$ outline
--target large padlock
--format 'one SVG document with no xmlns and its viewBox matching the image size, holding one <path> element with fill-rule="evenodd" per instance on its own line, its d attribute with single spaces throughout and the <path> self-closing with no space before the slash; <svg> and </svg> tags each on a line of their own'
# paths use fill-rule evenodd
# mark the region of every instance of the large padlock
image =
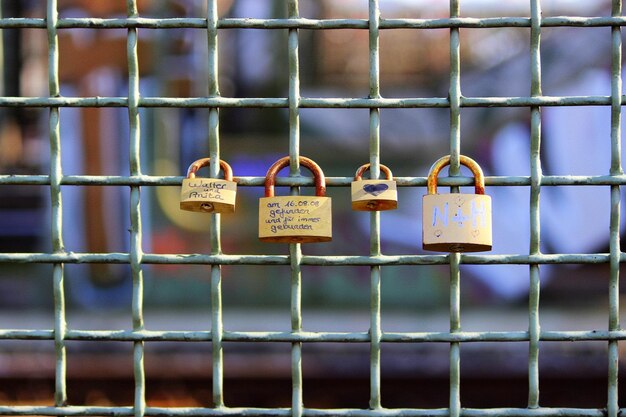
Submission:
<svg viewBox="0 0 626 417">
<path fill-rule="evenodd" d="M 299 243 L 321 242 L 330 241 L 332 237 L 331 204 L 331 199 L 325 196 L 326 188 L 325 177 L 320 167 L 311 159 L 304 157 L 299 157 L 300 164 L 310 170 L 314 176 L 315 190 L 316 196 L 286 196 L 274 197 L 275 177 L 281 169 L 289 165 L 290 157 L 283 157 L 277 161 L 268 169 L 265 180 L 265 197 L 259 200 L 259 240 L 266 242 Z"/>
<path fill-rule="evenodd" d="M 475 161 L 468 157 L 460 155 L 460 164 L 468 167 L 474 176 L 475 184 L 475 194 L 461 194 L 457 193 L 443 194 L 437 194 L 437 177 L 442 168 L 450 164 L 450 156 L 444 156 L 434 163 L 430 170 L 427 182 L 428 194 L 423 196 L 423 214 L 422 218 L 423 228 L 423 249 L 427 250 L 447 252 L 465 252 L 486 251 L 492 249 L 491 197 L 484 194 L 484 176 L 481 168 Z"/>
<path fill-rule="evenodd" d="M 188 167 L 187 178 L 183 179 L 182 184 L 180 200 L 180 209 L 197 212 L 216 213 L 233 213 L 235 210 L 235 205 L 237 184 L 232 180 L 233 176 L 232 170 L 229 164 L 222 160 L 218 161 L 224 174 L 224 179 L 206 178 L 196 178 L 196 172 L 201 168 L 210 164 L 210 158 L 203 158 L 194 162 Z"/>
<path fill-rule="evenodd" d="M 392 175 L 391 170 L 386 166 L 381 164 L 380 169 L 386 176 L 386 180 L 376 179 L 363 180 L 362 175 L 371 168 L 369 163 L 361 166 L 357 171 L 355 175 L 354 180 L 351 184 L 352 206 L 352 210 L 363 211 L 374 211 L 391 210 L 397 208 L 397 187 Z"/>
</svg>

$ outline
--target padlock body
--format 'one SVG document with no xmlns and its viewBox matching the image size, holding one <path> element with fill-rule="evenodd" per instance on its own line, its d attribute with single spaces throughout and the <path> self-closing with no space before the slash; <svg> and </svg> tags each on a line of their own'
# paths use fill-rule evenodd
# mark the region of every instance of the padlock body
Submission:
<svg viewBox="0 0 626 417">
<path fill-rule="evenodd" d="M 458 194 L 428 194 L 423 196 L 422 237 L 424 250 L 447 252 L 467 252 L 486 251 L 492 249 L 492 217 L 491 196 L 479 194 Z"/>
<path fill-rule="evenodd" d="M 351 185 L 352 205 L 352 209 L 358 211 L 379 211 L 397 209 L 397 190 L 396 181 L 390 180 L 360 180 L 358 181 L 353 181 Z"/>
<path fill-rule="evenodd" d="M 330 197 L 304 196 L 281 196 L 277 197 L 264 197 L 259 200 L 259 240 L 266 242 L 297 243 L 306 243 L 330 241 L 332 237 L 331 202 Z"/>
<path fill-rule="evenodd" d="M 185 178 L 182 183 L 180 202 L 180 209 L 197 212 L 216 213 L 233 213 L 235 210 L 235 205 L 237 184 L 232 181 L 228 181 L 220 179 L 206 178 L 195 178 L 191 179 Z"/>
</svg>

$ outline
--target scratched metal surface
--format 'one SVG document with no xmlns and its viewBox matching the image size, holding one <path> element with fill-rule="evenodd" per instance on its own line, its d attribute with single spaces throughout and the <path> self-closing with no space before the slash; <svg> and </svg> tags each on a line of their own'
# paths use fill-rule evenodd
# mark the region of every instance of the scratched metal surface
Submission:
<svg viewBox="0 0 626 417">
<path fill-rule="evenodd" d="M 0 263 L 43 263 L 53 265 L 54 299 L 54 327 L 50 329 L 0 329 L 1 340 L 52 340 L 55 346 L 55 398 L 53 406 L 0 405 L 0 415 L 91 416 L 230 416 L 457 416 L 475 417 L 508 416 L 617 417 L 621 411 L 618 400 L 619 341 L 626 338 L 619 321 L 619 264 L 625 259 L 620 250 L 620 187 L 626 183 L 621 160 L 622 52 L 621 27 L 626 24 L 621 0 L 614 0 L 611 17 L 541 17 L 541 0 L 530 0 L 531 17 L 460 18 L 460 0 L 450 0 L 449 17 L 434 19 L 380 19 L 379 0 L 369 0 L 369 19 L 316 20 L 300 18 L 298 0 L 287 0 L 288 19 L 218 19 L 216 0 L 208 0 L 206 18 L 151 19 L 139 17 L 136 0 L 127 0 L 127 18 L 104 19 L 84 18 L 58 19 L 57 0 L 47 0 L 47 18 L 0 18 L 0 28 L 34 28 L 48 31 L 48 97 L 0 97 L 0 106 L 49 108 L 50 173 L 46 175 L 0 175 L 0 185 L 45 185 L 50 188 L 52 253 L 1 253 Z M 488 186 L 530 187 L 531 237 L 528 254 L 499 255 L 481 254 L 419 255 L 390 256 L 381 254 L 379 213 L 371 213 L 369 256 L 304 256 L 298 243 L 290 245 L 288 255 L 222 254 L 219 214 L 212 214 L 211 254 L 152 254 L 143 252 L 140 201 L 141 187 L 178 186 L 183 177 L 143 175 L 140 162 L 140 107 L 209 108 L 210 176 L 216 176 L 220 153 L 219 108 L 286 108 L 289 112 L 289 153 L 291 160 L 290 178 L 279 178 L 278 184 L 292 186 L 292 194 L 297 194 L 300 186 L 312 185 L 311 179 L 299 177 L 300 108 L 369 108 L 369 154 L 372 178 L 379 177 L 380 137 L 380 108 L 450 108 L 449 152 L 451 157 L 450 177 L 442 179 L 439 184 L 456 188 L 473 183 L 471 178 L 458 177 L 461 136 L 460 113 L 462 107 L 527 107 L 531 118 L 531 175 L 527 177 L 486 177 Z M 542 95 L 541 70 L 541 28 L 560 27 L 610 27 L 612 39 L 612 87 L 610 96 L 555 97 Z M 461 96 L 459 28 L 494 28 L 499 27 L 530 27 L 531 88 L 527 97 L 465 97 Z M 588 105 L 611 106 L 611 172 L 598 176 L 543 176 L 541 169 L 541 108 L 545 106 L 584 106 Z M 284 29 L 288 31 L 289 97 L 263 98 L 232 98 L 220 96 L 217 63 L 220 28 Z M 540 187 L 599 184 L 611 188 L 610 253 L 550 255 L 540 253 Z M 379 44 L 380 30 L 397 29 L 449 29 L 450 33 L 449 97 L 391 99 L 380 97 Z M 140 97 L 137 54 L 138 29 L 192 28 L 205 31 L 208 41 L 208 96 L 189 98 Z M 369 97 L 321 98 L 301 96 L 298 51 L 298 29 L 361 29 L 369 32 Z M 128 95 L 124 97 L 61 97 L 58 76 L 58 30 L 76 28 L 127 28 Z M 130 130 L 130 176 L 100 176 L 64 175 L 61 162 L 60 109 L 64 107 L 127 107 Z M 221 265 L 289 265 L 291 269 L 291 330 L 278 332 L 227 331 L 223 329 L 221 279 Z M 465 331 L 461 330 L 460 264 L 529 264 L 530 286 L 527 331 Z M 381 278 L 384 265 L 430 265 L 436 264 L 450 265 L 449 332 L 383 332 L 381 325 Z M 539 296 L 542 264 L 588 264 L 607 263 L 610 269 L 608 326 L 605 330 L 547 331 L 541 330 Z M 606 341 L 609 345 L 606 407 L 601 409 L 549 408 L 540 406 L 539 362 L 541 341 Z M 82 185 L 129 186 L 130 190 L 131 245 L 129 253 L 74 253 L 64 250 L 61 187 Z M 302 265 L 366 265 L 371 267 L 370 294 L 370 327 L 368 332 L 312 332 L 302 329 Z M 291 344 L 292 403 L 290 409 L 232 408 L 224 403 L 222 344 L 228 342 L 281 342 Z M 209 266 L 211 281 L 211 331 L 149 331 L 143 326 L 143 266 L 149 264 L 197 264 Z M 438 409 L 387 409 L 381 396 L 381 347 L 383 343 L 411 343 L 448 342 L 450 370 L 449 407 Z M 132 330 L 75 330 L 66 326 L 64 265 L 76 263 L 107 263 L 130 264 L 133 279 Z M 145 341 L 212 342 L 213 408 L 146 407 L 144 351 Z M 368 343 L 370 347 L 370 409 L 310 409 L 303 402 L 302 344 L 317 342 Z M 472 409 L 462 407 L 460 353 L 463 343 L 482 342 L 528 342 L 528 404 L 526 408 Z M 109 340 L 133 342 L 134 405 L 123 407 L 67 405 L 67 341 L 98 341 Z M 425 187 L 425 177 L 398 177 L 399 187 Z M 262 177 L 235 177 L 240 186 L 262 186 Z M 328 186 L 348 187 L 353 177 L 329 177 Z"/>
</svg>

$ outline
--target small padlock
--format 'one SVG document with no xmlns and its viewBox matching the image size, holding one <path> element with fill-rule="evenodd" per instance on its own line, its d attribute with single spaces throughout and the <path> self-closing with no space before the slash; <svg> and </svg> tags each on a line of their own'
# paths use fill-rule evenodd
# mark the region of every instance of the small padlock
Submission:
<svg viewBox="0 0 626 417">
<path fill-rule="evenodd" d="M 354 180 L 351 184 L 352 206 L 352 210 L 363 211 L 379 211 L 397 209 L 397 187 L 392 175 L 391 170 L 386 166 L 381 164 L 380 169 L 386 176 L 386 180 L 377 179 L 363 180 L 362 175 L 371 168 L 369 163 L 361 166 L 357 171 L 355 175 Z"/>
<path fill-rule="evenodd" d="M 266 242 L 299 243 L 323 242 L 332 240 L 331 199 L 325 196 L 326 188 L 324 175 L 320 167 L 311 159 L 304 157 L 299 157 L 300 164 L 310 170 L 314 176 L 316 196 L 286 196 L 274 197 L 274 191 L 275 179 L 278 172 L 283 168 L 289 165 L 290 161 L 289 157 L 283 157 L 277 161 L 268 169 L 265 180 L 265 197 L 259 200 L 259 240 Z"/>
<path fill-rule="evenodd" d="M 222 160 L 219 161 L 220 166 L 224 173 L 224 180 L 212 178 L 196 178 L 196 172 L 201 168 L 210 164 L 210 158 L 203 158 L 194 162 L 188 167 L 187 178 L 183 179 L 182 184 L 180 202 L 180 209 L 197 212 L 216 213 L 233 213 L 235 210 L 235 205 L 237 184 L 232 180 L 233 176 L 232 170 L 229 164 Z"/>
<path fill-rule="evenodd" d="M 492 232 L 491 197 L 484 194 L 484 176 L 481 168 L 475 161 L 468 157 L 460 155 L 460 163 L 470 169 L 474 176 L 475 182 L 475 194 L 461 194 L 457 193 L 443 194 L 437 194 L 437 177 L 442 168 L 450 164 L 450 156 L 444 156 L 434 163 L 430 170 L 427 182 L 428 194 L 423 196 L 423 214 L 422 218 L 423 228 L 423 249 L 427 250 L 447 252 L 471 252 L 492 250 Z"/>
</svg>

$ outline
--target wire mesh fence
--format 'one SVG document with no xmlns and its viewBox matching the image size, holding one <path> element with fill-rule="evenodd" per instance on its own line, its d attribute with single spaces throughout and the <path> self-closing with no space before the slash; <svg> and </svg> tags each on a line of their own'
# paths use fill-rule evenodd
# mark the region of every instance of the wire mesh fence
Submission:
<svg viewBox="0 0 626 417">
<path fill-rule="evenodd" d="M 202 416 L 242 415 L 259 416 L 281 415 L 410 416 L 581 416 L 617 416 L 621 411 L 618 401 L 619 341 L 626 337 L 619 318 L 619 269 L 624 256 L 620 248 L 621 186 L 626 183 L 621 158 L 622 60 L 622 1 L 614 0 L 610 16 L 582 17 L 555 16 L 542 17 L 541 0 L 530 0 L 530 17 L 461 17 L 460 0 L 451 0 L 446 18 L 381 18 L 380 0 L 368 0 L 368 18 L 314 19 L 300 17 L 298 0 L 285 1 L 286 18 L 250 18 L 218 17 L 218 1 L 208 0 L 204 18 L 142 18 L 136 0 L 127 0 L 127 16 L 114 18 L 70 17 L 59 18 L 57 0 L 47 0 L 45 18 L 7 17 L 0 19 L 0 29 L 32 29 L 47 32 L 48 96 L 0 96 L 0 107 L 46 109 L 48 117 L 50 172 L 42 175 L 0 175 L 0 186 L 43 186 L 49 190 L 51 251 L 0 254 L 2 266 L 41 264 L 50 265 L 54 307 L 54 323 L 51 329 L 0 328 L 0 338 L 7 341 L 53 341 L 55 349 L 55 405 L 0 405 L 1 415 Z M 179 186 L 184 177 L 148 175 L 141 164 L 147 152 L 142 146 L 142 127 L 147 124 L 141 112 L 146 108 L 205 109 L 208 113 L 207 131 L 211 178 L 219 176 L 221 111 L 228 108 L 288 110 L 286 147 L 291 161 L 289 176 L 277 179 L 278 186 L 291 187 L 292 193 L 313 185 L 313 179 L 300 176 L 301 112 L 307 109 L 365 109 L 369 115 L 369 139 L 367 145 L 372 178 L 380 177 L 382 109 L 445 109 L 449 115 L 449 138 L 446 146 L 451 157 L 450 174 L 439 183 L 456 191 L 474 180 L 460 175 L 459 158 L 463 141 L 461 113 L 468 108 L 523 108 L 530 121 L 529 161 L 530 175 L 486 176 L 486 187 L 522 187 L 529 190 L 530 239 L 527 253 L 493 254 L 382 254 L 380 213 L 372 212 L 369 221 L 369 253 L 306 255 L 299 244 L 290 244 L 285 254 L 226 253 L 222 249 L 221 215 L 210 214 L 210 253 L 153 253 L 145 249 L 141 192 L 147 189 Z M 544 175 L 542 171 L 542 108 L 571 106 L 602 106 L 611 108 L 610 135 L 610 168 L 602 175 Z M 548 28 L 610 28 L 611 47 L 611 95 L 556 96 L 542 94 L 542 33 Z M 529 94 L 521 96 L 464 96 L 461 91 L 462 46 L 459 31 L 469 29 L 486 30 L 496 28 L 524 28 L 529 31 Z M 610 189 L 609 252 L 600 253 L 543 253 L 541 249 L 541 189 L 562 186 L 600 186 Z M 382 96 L 380 77 L 381 55 L 380 40 L 384 31 L 398 29 L 415 31 L 446 30 L 449 34 L 448 96 L 388 98 Z M 287 97 L 230 97 L 220 95 L 218 56 L 221 32 L 234 29 L 286 32 Z M 368 97 L 306 97 L 301 90 L 300 38 L 303 31 L 352 30 L 368 33 Z M 540 407 L 539 367 L 541 342 L 604 342 L 608 344 L 606 408 Z M 461 265 L 519 265 L 528 267 L 528 329 L 523 331 L 463 331 L 461 327 Z M 122 96 L 68 96 L 61 94 L 59 32 L 81 29 L 125 30 L 128 92 Z M 607 325 L 606 329 L 542 330 L 540 301 L 541 265 L 604 264 L 609 266 Z M 287 266 L 290 271 L 290 331 L 232 331 L 224 327 L 222 291 L 222 266 Z M 444 331 L 404 332 L 384 331 L 380 294 L 386 266 L 407 266 L 417 269 L 430 265 L 447 265 L 449 270 L 449 328 Z M 479 409 L 462 407 L 461 346 L 482 342 L 525 343 L 528 347 L 528 402 L 526 408 Z M 127 112 L 129 175 L 68 175 L 64 173 L 62 137 L 64 108 L 101 108 L 120 108 Z M 193 29 L 207 36 L 206 91 L 201 97 L 150 96 L 140 93 L 141 73 L 139 42 L 151 30 Z M 443 409 L 385 408 L 381 392 L 381 353 L 391 344 L 435 344 L 449 345 L 449 405 Z M 132 277 L 132 330 L 78 330 L 67 325 L 65 272 L 73 264 L 128 264 Z M 177 331 L 149 330 L 144 323 L 144 269 L 151 265 L 201 265 L 210 277 L 211 330 Z M 302 322 L 303 267 L 369 267 L 369 331 L 308 331 Z M 62 188 L 79 186 L 128 187 L 130 241 L 128 251 L 93 253 L 66 250 Z M 211 343 L 212 407 L 155 407 L 146 405 L 146 371 L 144 361 L 146 345 L 160 342 Z M 224 400 L 224 345 L 232 341 L 255 346 L 274 342 L 290 347 L 291 407 L 284 408 L 229 407 Z M 318 343 L 366 344 L 369 348 L 369 409 L 308 408 L 304 398 L 303 346 Z M 94 343 L 115 341 L 133 345 L 134 403 L 127 406 L 68 406 L 68 345 L 76 341 Z M 426 189 L 426 176 L 396 177 L 398 186 Z M 263 176 L 234 176 L 239 187 L 263 187 Z M 353 177 L 327 176 L 328 187 L 349 187 Z"/>
</svg>

